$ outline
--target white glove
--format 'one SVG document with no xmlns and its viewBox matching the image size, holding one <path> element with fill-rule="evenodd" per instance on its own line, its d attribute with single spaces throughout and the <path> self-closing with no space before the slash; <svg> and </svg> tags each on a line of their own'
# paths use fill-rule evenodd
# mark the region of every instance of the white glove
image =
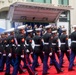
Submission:
<svg viewBox="0 0 76 75">
<path fill-rule="evenodd" d="M 30 53 L 33 54 L 33 52 Z"/>
<path fill-rule="evenodd" d="M 68 50 L 66 51 L 70 53 L 71 53 L 71 49 L 70 49 Z"/>
<path fill-rule="evenodd" d="M 9 53 L 8 56 L 11 57 L 12 55 L 13 54 Z"/>
<path fill-rule="evenodd" d="M 45 54 L 45 52 L 43 50 L 43 54 Z"/>
<path fill-rule="evenodd" d="M 1 55 L 3 53 L 1 52 L 0 52 Z"/>
<path fill-rule="evenodd" d="M 29 50 L 27 48 L 26 52 L 29 53 Z"/>
<path fill-rule="evenodd" d="M 6 56 L 6 54 L 3 54 L 3 56 Z"/>
<path fill-rule="evenodd" d="M 62 50 L 58 50 L 59 54 L 61 51 Z"/>
<path fill-rule="evenodd" d="M 50 55 L 48 56 L 52 56 L 52 52 L 48 54 Z"/>
<path fill-rule="evenodd" d="M 21 55 L 21 58 L 24 58 L 24 55 Z"/>
</svg>

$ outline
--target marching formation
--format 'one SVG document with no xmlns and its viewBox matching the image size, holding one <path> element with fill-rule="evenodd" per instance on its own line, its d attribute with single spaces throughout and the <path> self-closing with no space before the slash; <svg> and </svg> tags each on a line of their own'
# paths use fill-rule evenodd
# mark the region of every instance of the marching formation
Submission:
<svg viewBox="0 0 76 75">
<path fill-rule="evenodd" d="M 38 72 L 36 71 L 36 67 L 40 66 L 39 65 L 38 58 L 39 56 L 43 65 L 42 70 L 42 75 L 46 75 L 49 74 L 48 71 L 49 68 L 50 70 L 48 63 L 48 58 L 50 58 L 50 65 L 51 65 L 55 66 L 57 73 L 59 73 L 63 72 L 62 66 L 63 68 L 63 62 L 67 62 L 64 60 L 63 61 L 64 55 L 65 53 L 66 55 L 68 63 L 69 61 L 68 71 L 72 71 L 73 69 L 74 64 L 74 60 L 76 53 L 76 25 L 73 26 L 74 30 L 74 32 L 73 32 L 68 36 L 66 32 L 67 31 L 64 27 L 62 30 L 62 34 L 59 36 L 58 37 L 57 31 L 56 29 L 52 30 L 52 26 L 50 25 L 48 25 L 44 27 L 45 31 L 46 32 L 42 33 L 43 29 L 41 27 L 39 28 L 33 28 L 35 29 L 30 28 L 26 30 L 25 29 L 25 25 L 21 25 L 23 26 L 18 26 L 16 30 L 15 28 L 12 28 L 0 34 L 0 72 L 3 72 L 4 70 L 5 63 L 6 65 L 5 75 L 17 75 L 19 73 L 21 74 L 25 72 L 26 71 L 22 68 L 26 68 L 29 74 L 30 75 L 38 75 Z M 12 65 L 13 69 L 12 74 L 10 74 L 10 68 Z M 23 61 L 24 65 L 25 66 L 22 66 L 21 61 Z M 56 55 L 57 55 L 59 62 L 57 60 L 55 56 Z M 31 62 L 30 57 L 31 55 L 31 57 L 33 61 L 34 62 Z M 17 30 L 17 33 L 16 31 Z"/>
</svg>

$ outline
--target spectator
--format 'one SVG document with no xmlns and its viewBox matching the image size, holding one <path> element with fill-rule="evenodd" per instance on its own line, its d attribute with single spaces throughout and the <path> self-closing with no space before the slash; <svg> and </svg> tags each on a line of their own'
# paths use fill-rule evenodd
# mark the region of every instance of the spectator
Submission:
<svg viewBox="0 0 76 75">
<path fill-rule="evenodd" d="M 58 28 L 59 38 L 61 35 L 62 31 L 62 27 L 61 26 Z"/>
</svg>

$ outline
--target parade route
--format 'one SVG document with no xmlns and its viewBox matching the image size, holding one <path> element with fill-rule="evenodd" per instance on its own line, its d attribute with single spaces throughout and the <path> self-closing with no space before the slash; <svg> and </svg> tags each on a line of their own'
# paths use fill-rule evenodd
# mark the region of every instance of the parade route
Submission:
<svg viewBox="0 0 76 75">
<path fill-rule="evenodd" d="M 75 71 L 68 71 L 68 67 L 69 63 L 65 55 L 64 59 L 64 63 L 65 62 L 63 66 L 65 67 L 61 68 L 65 71 L 64 72 L 59 74 L 57 74 L 56 70 L 54 66 L 51 66 L 49 70 L 48 69 L 49 74 L 46 75 L 74 75 L 76 74 L 76 66 L 74 66 Z M 37 68 L 36 69 L 38 73 L 38 75 L 42 75 L 42 64 L 40 59 L 39 58 L 40 64 L 41 66 Z M 22 74 L 17 74 L 20 75 L 29 75 L 27 71 L 26 72 Z M 0 75 L 4 75 L 4 72 L 0 72 Z M 12 71 L 12 66 L 11 68 L 11 73 Z M 76 64 L 76 60 L 74 63 Z M 48 62 L 49 62 L 49 61 L 48 60 Z"/>
</svg>

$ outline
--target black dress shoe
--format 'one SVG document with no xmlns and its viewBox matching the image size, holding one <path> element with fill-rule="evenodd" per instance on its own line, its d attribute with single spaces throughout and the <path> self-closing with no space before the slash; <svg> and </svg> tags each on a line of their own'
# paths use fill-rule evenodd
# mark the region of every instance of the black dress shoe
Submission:
<svg viewBox="0 0 76 75">
<path fill-rule="evenodd" d="M 35 71 L 34 74 L 28 74 L 31 75 L 38 75 L 37 71 L 36 73 Z"/>
<path fill-rule="evenodd" d="M 46 75 L 50 73 L 48 72 L 46 73 L 42 73 L 42 75 Z"/>
<path fill-rule="evenodd" d="M 19 71 L 19 74 L 25 73 L 27 71 L 25 70 L 21 70 L 23 71 Z"/>
<path fill-rule="evenodd" d="M 2 70 L 0 70 L 0 72 L 5 72 Z"/>
<path fill-rule="evenodd" d="M 34 71 L 38 71 L 36 68 Z"/>
<path fill-rule="evenodd" d="M 6 75 L 10 75 L 12 74 L 6 73 L 4 74 Z"/>
<path fill-rule="evenodd" d="M 47 68 L 48 69 L 52 68 L 51 67 L 51 66 Z"/>
<path fill-rule="evenodd" d="M 46 73 L 42 73 L 42 75 L 48 75 Z"/>
<path fill-rule="evenodd" d="M 26 67 L 28 66 L 23 66 L 24 69 L 28 68 Z"/>
<path fill-rule="evenodd" d="M 40 64 L 38 64 L 37 63 L 36 68 L 40 66 Z"/>
<path fill-rule="evenodd" d="M 57 73 L 61 73 L 65 71 L 63 70 L 59 70 L 61 71 L 57 71 Z"/>
<path fill-rule="evenodd" d="M 50 66 L 53 66 L 55 64 L 51 63 Z"/>
<path fill-rule="evenodd" d="M 37 71 L 36 73 L 35 71 L 34 75 L 38 75 Z"/>
<path fill-rule="evenodd" d="M 65 67 L 63 66 L 62 64 L 61 68 Z"/>
<path fill-rule="evenodd" d="M 68 71 L 74 71 L 74 69 L 68 69 Z"/>
<path fill-rule="evenodd" d="M 73 66 L 76 66 L 76 64 L 73 64 Z"/>
</svg>

